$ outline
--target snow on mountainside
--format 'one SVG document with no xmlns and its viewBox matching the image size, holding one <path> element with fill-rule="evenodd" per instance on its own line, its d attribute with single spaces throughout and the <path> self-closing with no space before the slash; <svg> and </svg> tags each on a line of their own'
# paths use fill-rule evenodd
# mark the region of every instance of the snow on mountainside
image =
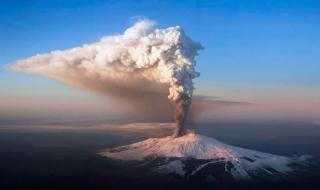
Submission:
<svg viewBox="0 0 320 190">
<path fill-rule="evenodd" d="M 188 173 L 188 176 L 193 175 L 209 165 L 217 163 L 224 163 L 225 172 L 229 173 L 236 179 L 250 179 L 250 177 L 262 171 L 263 172 L 271 175 L 275 173 L 286 174 L 294 170 L 290 165 L 304 162 L 307 157 L 305 156 L 294 158 L 285 157 L 242 148 L 225 144 L 215 139 L 193 133 L 189 133 L 181 137 L 175 138 L 170 136 L 162 138 L 153 138 L 149 139 L 129 145 L 106 150 L 99 155 L 114 159 L 127 160 L 139 160 L 141 161 L 147 158 L 177 158 L 175 159 L 161 164 L 154 168 L 154 171 L 169 173 L 174 173 L 186 177 L 185 166 L 183 161 L 180 159 L 187 159 L 205 160 L 207 161 L 198 166 Z"/>
</svg>

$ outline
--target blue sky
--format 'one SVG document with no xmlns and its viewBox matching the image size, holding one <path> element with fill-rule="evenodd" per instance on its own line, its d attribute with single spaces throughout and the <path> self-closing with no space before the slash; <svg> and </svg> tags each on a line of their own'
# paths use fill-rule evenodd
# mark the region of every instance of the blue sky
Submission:
<svg viewBox="0 0 320 190">
<path fill-rule="evenodd" d="M 69 48 L 98 41 L 102 36 L 121 33 L 138 19 L 145 18 L 157 21 L 159 27 L 166 27 L 174 25 L 181 25 L 192 39 L 201 42 L 205 48 L 198 57 L 198 69 L 201 73 L 201 77 L 196 80 L 197 93 L 221 96 L 225 96 L 232 99 L 247 99 L 253 97 L 266 96 L 262 89 L 272 89 L 271 96 L 282 94 L 290 96 L 290 93 L 299 94 L 297 98 L 301 101 L 319 92 L 320 72 L 320 1 L 310 0 L 298 1 L 294 0 L 244 1 L 227 0 L 223 1 L 180 1 L 176 0 L 168 1 L 126 1 L 98 1 L 70 0 L 66 1 L 56 0 L 37 1 L 33 0 L 27 1 L 3 0 L 0 6 L 0 91 L 3 96 L 35 94 L 39 96 L 54 95 L 66 96 L 74 93 L 79 94 L 83 93 L 59 82 L 35 76 L 8 71 L 5 66 L 23 58 L 53 50 Z M 301 90 L 305 91 L 300 95 Z"/>
</svg>

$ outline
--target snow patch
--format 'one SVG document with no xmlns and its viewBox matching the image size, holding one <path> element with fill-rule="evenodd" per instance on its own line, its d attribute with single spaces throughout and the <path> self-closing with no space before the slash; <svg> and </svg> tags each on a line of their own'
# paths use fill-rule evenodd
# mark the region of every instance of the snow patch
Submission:
<svg viewBox="0 0 320 190">
<path fill-rule="evenodd" d="M 167 164 L 160 166 L 154 169 L 156 170 L 153 171 L 160 173 L 173 173 L 177 174 L 181 176 L 184 176 L 186 172 L 184 170 L 184 165 L 182 161 L 178 160 L 173 160 L 175 161 L 171 161 Z"/>
</svg>

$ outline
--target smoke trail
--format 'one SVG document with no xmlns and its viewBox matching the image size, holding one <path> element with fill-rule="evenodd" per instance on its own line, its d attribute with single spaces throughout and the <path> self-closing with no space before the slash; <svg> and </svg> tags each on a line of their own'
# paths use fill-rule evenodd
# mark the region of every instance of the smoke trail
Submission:
<svg viewBox="0 0 320 190">
<path fill-rule="evenodd" d="M 179 136 L 183 134 L 183 127 L 191 101 L 194 88 L 192 80 L 200 75 L 195 70 L 195 58 L 197 51 L 202 48 L 201 44 L 194 42 L 186 35 L 181 27 L 177 26 L 164 29 L 155 29 L 155 23 L 148 20 L 143 20 L 138 22 L 126 30 L 123 35 L 107 36 L 104 37 L 97 43 L 85 45 L 67 50 L 60 51 L 53 51 L 49 53 L 34 56 L 23 60 L 18 61 L 11 67 L 17 71 L 38 74 L 64 81 L 69 84 L 83 87 L 89 89 L 125 98 L 138 93 L 141 98 L 153 93 L 163 93 L 164 87 L 169 87 L 169 93 L 168 98 L 175 106 L 175 120 L 177 124 L 177 129 L 174 136 Z"/>
<path fill-rule="evenodd" d="M 191 97 L 190 97 L 186 94 L 182 94 L 180 98 L 175 102 L 175 115 L 176 129 L 173 135 L 175 137 L 183 136 L 185 133 L 184 129 L 184 125 L 186 120 L 188 111 L 191 103 Z"/>
</svg>

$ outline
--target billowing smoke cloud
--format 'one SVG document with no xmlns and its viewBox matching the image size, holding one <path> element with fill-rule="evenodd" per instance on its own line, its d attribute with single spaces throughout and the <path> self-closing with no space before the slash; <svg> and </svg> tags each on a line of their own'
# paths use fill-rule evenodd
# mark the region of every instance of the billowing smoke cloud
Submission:
<svg viewBox="0 0 320 190">
<path fill-rule="evenodd" d="M 54 51 L 47 54 L 38 55 L 19 61 L 12 66 L 13 70 L 44 75 L 53 78 L 61 80 L 70 84 L 84 87 L 88 89 L 99 91 L 112 95 L 130 99 L 133 94 L 138 94 L 143 100 L 144 96 L 148 98 L 154 94 L 163 93 L 167 88 L 168 98 L 175 106 L 175 118 L 177 125 L 177 129 L 174 135 L 177 136 L 183 135 L 183 127 L 191 101 L 194 88 L 192 80 L 200 75 L 195 70 L 195 58 L 197 51 L 202 48 L 201 44 L 195 42 L 190 39 L 179 26 L 162 29 L 155 29 L 155 23 L 148 20 L 143 20 L 138 22 L 126 30 L 123 35 L 107 36 L 103 37 L 98 43 L 90 44 L 62 51 Z M 156 96 L 152 101 L 157 101 Z"/>
</svg>

